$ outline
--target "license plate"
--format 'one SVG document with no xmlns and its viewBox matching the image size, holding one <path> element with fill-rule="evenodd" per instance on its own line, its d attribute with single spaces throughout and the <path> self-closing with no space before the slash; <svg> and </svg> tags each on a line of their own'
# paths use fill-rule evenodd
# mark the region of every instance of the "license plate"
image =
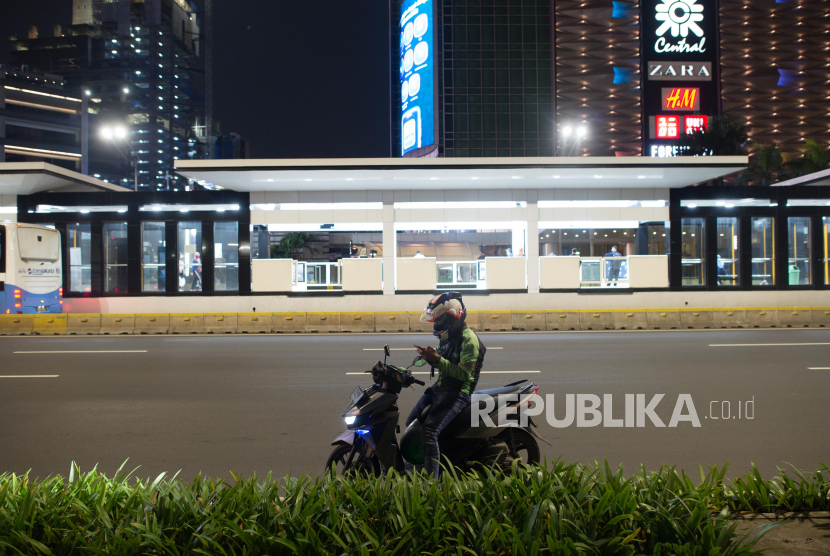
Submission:
<svg viewBox="0 0 830 556">
<path fill-rule="evenodd" d="M 44 312 L 48 311 L 48 307 L 44 306 L 38 306 L 36 309 L 37 312 Z"/>
</svg>

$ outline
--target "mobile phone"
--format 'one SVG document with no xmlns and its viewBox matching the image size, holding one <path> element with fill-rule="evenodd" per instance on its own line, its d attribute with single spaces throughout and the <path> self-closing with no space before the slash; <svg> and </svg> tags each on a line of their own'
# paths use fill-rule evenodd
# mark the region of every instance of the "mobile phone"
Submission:
<svg viewBox="0 0 830 556">
<path fill-rule="evenodd" d="M 413 346 L 417 348 L 416 349 L 423 351 L 424 349 L 423 347 L 416 345 Z"/>
</svg>

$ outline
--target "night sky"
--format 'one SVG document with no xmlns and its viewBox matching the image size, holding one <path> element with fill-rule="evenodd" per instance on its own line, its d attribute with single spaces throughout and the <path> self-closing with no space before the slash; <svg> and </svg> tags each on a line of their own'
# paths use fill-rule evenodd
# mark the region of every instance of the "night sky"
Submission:
<svg viewBox="0 0 830 556">
<path fill-rule="evenodd" d="M 214 0 L 214 115 L 222 124 L 223 133 L 236 132 L 251 141 L 251 156 L 257 158 L 296 158 L 389 157 L 388 0 L 318 0 L 308 1 L 280 0 L 265 2 Z M 70 25 L 72 0 L 10 0 L 0 20 L 0 62 L 9 63 L 9 36 L 13 34 L 25 39 L 29 25 L 36 25 L 41 35 L 51 35 L 54 24 Z"/>
</svg>

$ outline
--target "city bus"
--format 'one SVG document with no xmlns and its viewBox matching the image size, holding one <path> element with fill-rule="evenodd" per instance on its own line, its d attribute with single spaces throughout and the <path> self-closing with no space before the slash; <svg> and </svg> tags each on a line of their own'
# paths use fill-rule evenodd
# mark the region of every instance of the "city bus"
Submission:
<svg viewBox="0 0 830 556">
<path fill-rule="evenodd" d="M 60 233 L 52 228 L 32 224 L 16 223 L 0 220 L 0 310 L 0 314 L 14 315 L 21 314 L 56 313 L 62 312 L 62 266 Z"/>
</svg>

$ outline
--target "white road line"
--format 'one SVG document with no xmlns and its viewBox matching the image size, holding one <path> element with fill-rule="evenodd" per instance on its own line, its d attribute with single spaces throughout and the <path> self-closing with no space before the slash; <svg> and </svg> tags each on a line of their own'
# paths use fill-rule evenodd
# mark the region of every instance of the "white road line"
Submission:
<svg viewBox="0 0 830 556">
<path fill-rule="evenodd" d="M 529 370 L 527 371 L 482 371 L 481 374 L 524 374 L 539 373 L 542 371 L 536 370 Z M 427 375 L 431 373 L 428 371 L 417 371 L 411 373 L 414 375 Z M 358 372 L 347 372 L 346 375 L 359 375 L 368 374 L 370 373 Z"/>
<path fill-rule="evenodd" d="M 91 350 L 89 351 L 15 351 L 14 354 L 69 354 L 114 353 L 147 353 L 148 350 Z"/>
<path fill-rule="evenodd" d="M 811 346 L 830 345 L 830 342 L 823 343 L 773 343 L 751 344 L 709 344 L 709 347 L 755 347 L 778 346 Z"/>
<path fill-rule="evenodd" d="M 808 370 L 830 370 L 830 367 L 808 367 Z"/>
<path fill-rule="evenodd" d="M 390 348 L 390 351 L 408 351 L 410 350 L 414 351 L 415 347 L 409 348 Z M 363 348 L 363 351 L 383 351 L 383 348 Z M 487 347 L 487 350 L 503 350 L 503 347 Z"/>
<path fill-rule="evenodd" d="M 5 378 L 55 378 L 60 376 L 58 375 L 0 375 L 0 379 Z"/>
</svg>

